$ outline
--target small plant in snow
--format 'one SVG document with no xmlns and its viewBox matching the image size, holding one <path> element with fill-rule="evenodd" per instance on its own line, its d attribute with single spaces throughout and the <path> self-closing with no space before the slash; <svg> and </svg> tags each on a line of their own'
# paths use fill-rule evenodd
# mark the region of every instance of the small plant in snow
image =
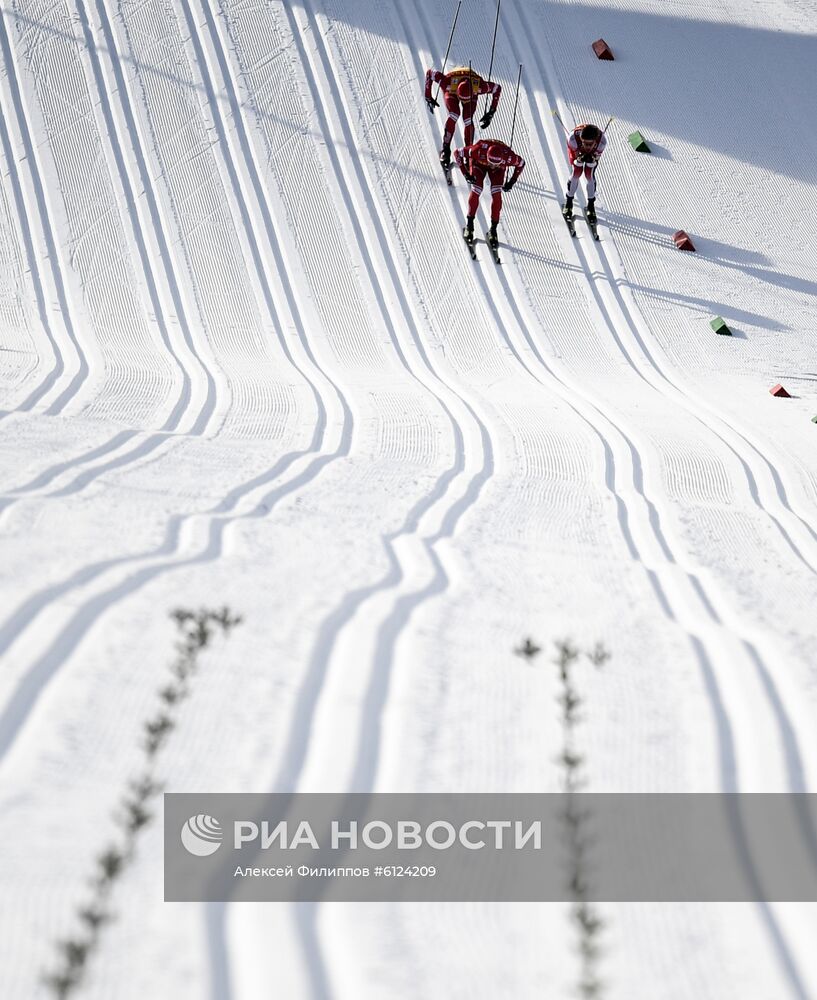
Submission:
<svg viewBox="0 0 817 1000">
<path fill-rule="evenodd" d="M 597 972 L 600 955 L 599 938 L 604 925 L 590 899 L 587 868 L 588 837 L 587 832 L 587 816 L 575 794 L 584 784 L 583 770 L 584 758 L 577 748 L 576 730 L 581 719 L 579 711 L 583 701 L 575 685 L 574 672 L 582 654 L 569 640 L 556 641 L 555 664 L 559 672 L 560 686 L 559 702 L 563 729 L 563 746 L 559 759 L 562 769 L 564 790 L 567 795 L 565 811 L 563 815 L 570 861 L 569 886 L 573 902 L 571 917 L 578 931 L 581 972 L 578 988 L 579 995 L 585 998 L 599 998 L 602 994 L 602 983 Z M 600 642 L 593 649 L 583 654 L 595 667 L 600 668 L 611 656 Z"/>
<path fill-rule="evenodd" d="M 514 650 L 515 654 L 524 658 L 531 660 L 537 656 L 541 649 L 530 637 L 527 637 L 521 645 Z"/>
<path fill-rule="evenodd" d="M 115 883 L 134 854 L 138 834 L 152 819 L 151 802 L 160 793 L 162 786 L 154 777 L 156 758 L 176 724 L 175 714 L 190 691 L 190 682 L 198 667 L 198 656 L 218 630 L 226 635 L 242 620 L 225 607 L 217 611 L 203 609 L 196 611 L 177 609 L 171 615 L 182 635 L 176 644 L 177 656 L 170 668 L 172 680 L 158 692 L 160 704 L 153 716 L 144 723 L 142 748 L 145 757 L 143 774 L 129 782 L 115 819 L 120 831 L 119 839 L 110 845 L 97 857 L 94 872 L 90 880 L 90 897 L 77 911 L 79 926 L 74 936 L 57 944 L 60 960 L 57 969 L 44 977 L 53 995 L 61 999 L 71 995 L 81 984 L 89 958 L 98 945 L 101 930 L 112 917 L 110 899 Z"/>
</svg>

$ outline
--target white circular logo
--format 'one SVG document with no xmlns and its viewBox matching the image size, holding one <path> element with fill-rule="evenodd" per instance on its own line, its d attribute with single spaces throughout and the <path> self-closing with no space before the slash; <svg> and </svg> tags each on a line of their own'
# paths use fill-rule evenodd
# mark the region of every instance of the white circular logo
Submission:
<svg viewBox="0 0 817 1000">
<path fill-rule="evenodd" d="M 190 818 L 184 825 L 181 832 L 181 842 L 187 851 L 196 856 L 203 857 L 211 855 L 220 847 L 223 835 L 219 822 L 213 817 L 203 814 L 199 814 Z"/>
</svg>

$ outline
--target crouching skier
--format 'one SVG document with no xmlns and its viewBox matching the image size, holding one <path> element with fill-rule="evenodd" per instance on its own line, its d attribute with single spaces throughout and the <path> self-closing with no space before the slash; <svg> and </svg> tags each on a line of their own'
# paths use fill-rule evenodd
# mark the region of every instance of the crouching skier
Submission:
<svg viewBox="0 0 817 1000">
<path fill-rule="evenodd" d="M 485 80 L 466 66 L 455 68 L 446 73 L 430 68 L 426 72 L 424 98 L 431 114 L 439 104 L 432 96 L 432 84 L 440 84 L 448 114 L 444 129 L 440 154 L 440 163 L 447 175 L 451 169 L 451 142 L 457 122 L 462 112 L 463 119 L 465 146 L 472 145 L 474 138 L 474 127 L 473 118 L 477 108 L 477 100 L 480 95 L 492 94 L 492 103 L 480 121 L 480 128 L 488 128 L 496 112 L 501 93 L 501 85 L 489 80 Z"/>
<path fill-rule="evenodd" d="M 567 220 L 572 218 L 574 196 L 583 174 L 585 179 L 587 199 L 587 221 L 594 225 L 596 221 L 595 205 L 596 185 L 595 172 L 600 158 L 606 147 L 607 141 L 605 135 L 599 127 L 593 124 L 580 124 L 574 128 L 567 141 L 567 151 L 571 169 L 571 175 L 568 179 L 565 204 L 562 212 Z"/>
<path fill-rule="evenodd" d="M 475 218 L 486 175 L 491 183 L 491 226 L 485 238 L 495 257 L 498 244 L 497 228 L 502 210 L 502 193 L 512 189 L 525 167 L 525 161 L 505 143 L 491 139 L 483 139 L 476 143 L 455 151 L 455 162 L 470 184 L 466 223 L 462 235 L 472 249 L 474 240 L 473 230 Z M 506 182 L 506 172 L 509 168 L 514 171 Z"/>
</svg>

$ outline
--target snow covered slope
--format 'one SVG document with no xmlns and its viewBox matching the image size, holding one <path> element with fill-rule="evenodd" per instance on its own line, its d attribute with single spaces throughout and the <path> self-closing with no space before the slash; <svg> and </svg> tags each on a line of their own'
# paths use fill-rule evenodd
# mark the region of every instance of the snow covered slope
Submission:
<svg viewBox="0 0 817 1000">
<path fill-rule="evenodd" d="M 523 636 L 607 643 L 614 659 L 583 681 L 589 788 L 600 791 L 809 791 L 817 784 L 817 424 L 817 259 L 812 251 L 817 140 L 811 121 L 817 78 L 814 0 L 510 1 L 503 5 L 493 74 L 504 94 L 489 134 L 509 139 L 517 65 L 524 67 L 513 143 L 528 163 L 501 216 L 502 269 L 479 243 L 476 265 L 461 245 L 466 185 L 446 187 L 436 160 L 443 116 L 430 117 L 420 97 L 425 68 L 441 63 L 454 6 L 431 0 L 4 0 L 0 22 L 0 532 L 4 556 L 0 570 L 0 805 L 3 997 L 47 996 L 39 978 L 71 927 L 93 856 L 107 840 L 119 791 L 138 765 L 140 731 L 172 653 L 171 608 L 229 603 L 246 621 L 205 663 L 163 761 L 169 791 L 551 791 L 559 789 L 556 671 L 512 655 Z M 163 904 L 160 825 L 155 823 L 118 890 L 118 914 L 91 969 L 85 995 L 96 998 L 569 997 L 577 963 L 564 906 L 453 905 L 201 906 Z M 631 906 L 605 906 L 605 995 L 613 999 L 817 997 L 814 906 Z M 567 169 L 555 107 L 566 122 L 615 119 L 599 176 L 600 243 L 571 238 L 558 212 Z M 494 0 L 464 0 L 449 61 L 488 73 Z M 625 137 L 640 128 L 654 152 L 635 154 Z M 602 35 L 617 59 L 598 62 L 589 44 Z M 674 230 L 689 231 L 699 253 L 675 250 Z M 718 338 L 708 324 L 721 314 L 736 335 Z M 781 381 L 793 399 L 767 393 Z"/>
</svg>

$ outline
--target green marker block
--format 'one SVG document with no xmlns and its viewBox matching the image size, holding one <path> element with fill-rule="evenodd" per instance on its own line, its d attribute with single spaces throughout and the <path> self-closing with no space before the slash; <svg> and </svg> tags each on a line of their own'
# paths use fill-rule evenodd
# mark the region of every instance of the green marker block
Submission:
<svg viewBox="0 0 817 1000">
<path fill-rule="evenodd" d="M 817 424 L 817 415 L 815 415 L 815 416 L 811 418 L 811 422 Z"/>
<path fill-rule="evenodd" d="M 722 317 L 718 316 L 710 320 L 710 326 L 717 334 L 731 336 L 731 331 Z"/>
<path fill-rule="evenodd" d="M 628 136 L 628 140 L 635 151 L 649 153 L 651 152 L 650 148 L 640 131 L 636 131 Z"/>
</svg>

